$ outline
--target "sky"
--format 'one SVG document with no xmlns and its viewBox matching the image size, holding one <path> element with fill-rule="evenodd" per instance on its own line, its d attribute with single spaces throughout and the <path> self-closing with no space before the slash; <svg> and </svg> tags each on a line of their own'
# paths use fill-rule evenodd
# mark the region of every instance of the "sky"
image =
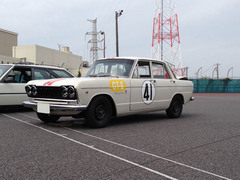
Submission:
<svg viewBox="0 0 240 180">
<path fill-rule="evenodd" d="M 92 31 L 92 24 L 88 20 L 92 20 L 97 18 L 97 31 L 104 31 L 106 36 L 106 57 L 113 57 L 116 55 L 115 20 L 115 11 L 123 10 L 123 14 L 118 18 L 119 28 L 119 56 L 151 57 L 153 22 L 156 6 L 156 0 L 56 0 L 0 0 L 0 28 L 18 33 L 18 44 L 19 46 L 36 44 L 42 46 L 58 50 L 60 46 L 69 46 L 73 54 L 82 56 L 84 60 L 89 60 L 89 54 L 90 46 L 87 42 L 92 38 L 85 33 Z M 216 64 L 219 63 L 219 73 L 221 78 L 225 78 L 229 69 L 233 66 L 233 70 L 229 72 L 229 77 L 240 78 L 240 13 L 239 9 L 240 5 L 240 0 L 175 0 L 176 4 L 176 10 L 179 19 L 180 41 L 183 66 L 189 68 L 188 73 L 190 77 L 196 77 L 196 73 L 201 67 L 200 76 L 205 77 L 211 77 Z M 103 52 L 99 50 L 99 57 L 103 57 Z M 213 75 L 216 79 L 216 72 Z M 104 38 L 99 35 L 99 39 Z M 99 47 L 102 47 L 99 43 Z"/>
</svg>

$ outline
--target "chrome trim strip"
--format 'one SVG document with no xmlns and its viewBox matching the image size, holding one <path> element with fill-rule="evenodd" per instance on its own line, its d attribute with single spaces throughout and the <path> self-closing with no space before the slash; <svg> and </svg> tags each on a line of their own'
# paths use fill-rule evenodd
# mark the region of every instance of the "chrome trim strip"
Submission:
<svg viewBox="0 0 240 180">
<path fill-rule="evenodd" d="M 77 103 L 77 100 L 62 99 L 57 99 L 43 98 L 30 98 L 32 102 L 33 101 L 46 101 L 57 102 L 72 103 Z"/>
<path fill-rule="evenodd" d="M 53 104 L 49 103 L 50 105 L 50 112 L 55 114 L 67 111 L 70 112 L 79 112 L 79 113 L 84 110 L 86 110 L 87 106 L 85 105 L 77 105 L 61 104 Z M 22 103 L 24 107 L 31 108 L 36 111 L 37 111 L 37 102 L 24 101 L 23 103 Z"/>
</svg>

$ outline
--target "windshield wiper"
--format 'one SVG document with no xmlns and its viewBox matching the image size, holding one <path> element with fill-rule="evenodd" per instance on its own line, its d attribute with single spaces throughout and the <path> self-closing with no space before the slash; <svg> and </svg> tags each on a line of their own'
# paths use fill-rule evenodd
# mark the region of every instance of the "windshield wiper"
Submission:
<svg viewBox="0 0 240 180">
<path fill-rule="evenodd" d="M 91 75 L 86 76 L 89 77 L 117 77 L 117 78 L 120 76 L 108 74 L 93 74 Z"/>
<path fill-rule="evenodd" d="M 98 77 L 108 77 L 112 75 L 109 74 L 99 74 Z"/>
<path fill-rule="evenodd" d="M 93 75 L 89 75 L 86 77 L 99 77 L 95 74 L 91 74 Z"/>
<path fill-rule="evenodd" d="M 118 78 L 120 76 L 108 74 L 103 74 L 105 75 L 98 75 L 98 77 L 117 77 Z"/>
</svg>

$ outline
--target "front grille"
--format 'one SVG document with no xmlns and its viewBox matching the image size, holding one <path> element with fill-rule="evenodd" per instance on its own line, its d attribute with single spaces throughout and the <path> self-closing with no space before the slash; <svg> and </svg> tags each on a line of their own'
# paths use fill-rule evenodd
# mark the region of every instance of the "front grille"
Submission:
<svg viewBox="0 0 240 180">
<path fill-rule="evenodd" d="M 43 98 L 58 99 L 70 99 L 68 98 L 64 98 L 62 95 L 62 87 L 49 87 L 41 86 L 37 86 L 37 95 L 33 97 L 38 98 Z M 76 99 L 76 94 L 75 92 L 75 97 L 71 98 L 72 99 Z"/>
</svg>

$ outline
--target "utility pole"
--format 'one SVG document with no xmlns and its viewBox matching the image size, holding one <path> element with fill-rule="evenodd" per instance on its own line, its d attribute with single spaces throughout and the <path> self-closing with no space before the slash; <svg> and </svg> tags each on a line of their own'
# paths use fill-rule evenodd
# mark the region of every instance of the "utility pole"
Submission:
<svg viewBox="0 0 240 180">
<path fill-rule="evenodd" d="M 121 11 L 116 12 L 118 11 L 115 11 L 115 15 L 116 29 L 116 57 L 120 56 L 119 55 L 119 51 L 118 36 L 118 17 L 120 17 L 122 15 L 123 11 L 124 10 L 119 10 Z"/>
<path fill-rule="evenodd" d="M 100 33 L 102 33 L 100 34 L 104 36 L 103 42 L 104 41 L 103 54 L 104 59 L 106 55 L 105 50 L 106 50 L 105 39 L 105 32 L 101 31 Z"/>
</svg>

